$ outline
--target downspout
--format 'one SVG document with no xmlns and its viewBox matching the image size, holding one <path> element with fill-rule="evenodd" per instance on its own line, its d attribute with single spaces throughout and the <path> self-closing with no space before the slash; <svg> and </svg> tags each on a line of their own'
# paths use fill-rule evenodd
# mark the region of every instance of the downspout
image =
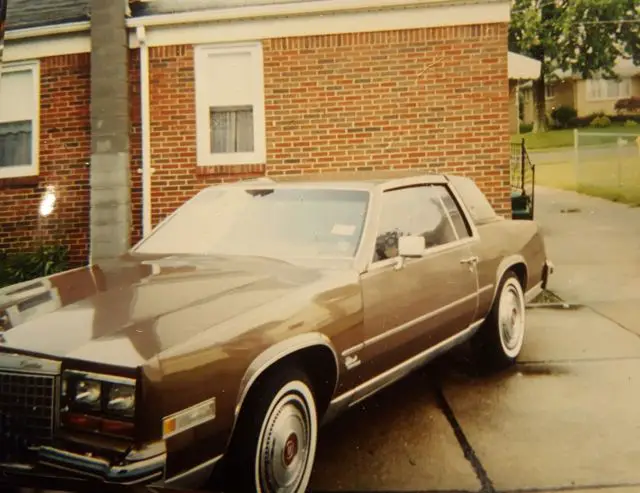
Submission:
<svg viewBox="0 0 640 493">
<path fill-rule="evenodd" d="M 139 42 L 140 50 L 140 84 L 141 106 L 142 152 L 142 167 L 139 171 L 142 175 L 142 234 L 144 238 L 150 233 L 152 228 L 151 201 L 151 176 L 153 172 L 151 165 L 150 116 L 150 96 L 149 59 L 149 49 L 146 38 L 146 30 L 144 26 L 139 26 L 136 30 L 136 34 Z"/>
</svg>

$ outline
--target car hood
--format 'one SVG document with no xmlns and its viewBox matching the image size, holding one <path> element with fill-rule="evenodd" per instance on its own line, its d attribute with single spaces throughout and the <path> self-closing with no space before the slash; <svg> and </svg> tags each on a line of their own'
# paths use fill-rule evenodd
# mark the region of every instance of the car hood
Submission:
<svg viewBox="0 0 640 493">
<path fill-rule="evenodd" d="M 87 361 L 124 367 L 139 366 L 160 353 L 230 319 L 262 306 L 304 286 L 310 286 L 337 272 L 327 268 L 299 266 L 273 259 L 223 256 L 214 258 L 178 257 L 141 259 L 128 257 L 109 267 L 90 266 L 0 290 L 0 331 L 0 350 L 14 350 L 47 355 L 57 358 Z"/>
</svg>

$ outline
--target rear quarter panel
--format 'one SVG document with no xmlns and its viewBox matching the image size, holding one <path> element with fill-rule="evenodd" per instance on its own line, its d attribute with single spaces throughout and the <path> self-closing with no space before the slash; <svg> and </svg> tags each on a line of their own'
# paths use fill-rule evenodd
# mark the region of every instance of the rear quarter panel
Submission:
<svg viewBox="0 0 640 493">
<path fill-rule="evenodd" d="M 546 256 L 544 241 L 537 223 L 533 221 L 518 221 L 505 219 L 487 223 L 478 226 L 480 240 L 477 246 L 477 254 L 480 259 L 478 273 L 481 292 L 479 303 L 479 311 L 484 317 L 490 309 L 500 281 L 507 269 L 517 263 L 524 263 L 526 268 L 526 280 L 522 290 L 528 291 L 541 282 Z"/>
</svg>

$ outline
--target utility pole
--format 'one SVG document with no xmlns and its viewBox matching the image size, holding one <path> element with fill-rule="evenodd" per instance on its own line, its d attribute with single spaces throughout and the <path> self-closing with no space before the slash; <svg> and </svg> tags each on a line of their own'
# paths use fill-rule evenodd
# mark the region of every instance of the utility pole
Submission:
<svg viewBox="0 0 640 493">
<path fill-rule="evenodd" d="M 103 263 L 111 262 L 127 252 L 130 246 L 131 212 L 131 184 L 129 156 L 129 135 L 130 131 L 129 110 L 128 58 L 129 54 L 126 21 L 127 2 L 123 0 L 91 0 L 91 126 L 92 138 L 90 183 L 91 193 L 90 234 L 90 254 L 92 263 Z"/>
</svg>

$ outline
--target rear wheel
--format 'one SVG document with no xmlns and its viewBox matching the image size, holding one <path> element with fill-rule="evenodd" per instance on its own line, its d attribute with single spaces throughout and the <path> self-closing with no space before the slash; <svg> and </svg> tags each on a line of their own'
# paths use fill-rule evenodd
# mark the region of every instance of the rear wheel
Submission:
<svg viewBox="0 0 640 493">
<path fill-rule="evenodd" d="M 231 491 L 265 493 L 303 493 L 308 486 L 314 462 L 317 441 L 318 421 L 315 400 L 308 378 L 301 370 L 282 368 L 267 376 L 254 387 L 244 404 L 229 451 L 226 485 Z"/>
<path fill-rule="evenodd" d="M 477 361 L 484 367 L 491 369 L 502 369 L 514 364 L 521 351 L 524 341 L 526 324 L 525 309 L 525 299 L 522 287 L 518 278 L 515 273 L 510 271 L 502 278 L 494 304 L 486 320 L 472 340 L 472 345 Z"/>
</svg>

